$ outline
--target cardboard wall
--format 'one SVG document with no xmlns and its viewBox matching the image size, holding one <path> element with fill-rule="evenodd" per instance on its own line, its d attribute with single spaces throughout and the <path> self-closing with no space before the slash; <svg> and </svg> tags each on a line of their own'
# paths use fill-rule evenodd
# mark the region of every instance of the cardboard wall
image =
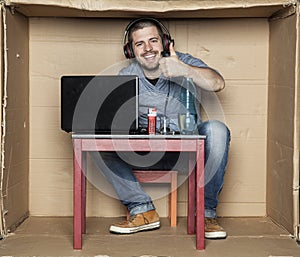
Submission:
<svg viewBox="0 0 300 257">
<path fill-rule="evenodd" d="M 269 25 L 267 18 L 237 18 L 235 19 L 176 19 L 164 20 L 175 40 L 177 50 L 190 53 L 201 58 L 224 75 L 226 82 L 226 89 L 218 94 L 205 94 L 203 100 L 206 108 L 210 109 L 209 118 L 221 118 L 228 124 L 232 134 L 230 157 L 225 180 L 225 185 L 220 198 L 219 216 L 264 216 L 266 212 L 266 152 L 268 69 L 269 43 Z M 125 59 L 122 52 L 122 43 L 123 31 L 130 19 L 29 18 L 30 34 L 30 70 L 30 211 L 31 215 L 65 216 L 72 215 L 72 205 L 73 201 L 72 188 L 73 179 L 72 148 L 70 135 L 60 130 L 60 76 L 68 74 L 98 74 L 109 67 L 122 66 Z M 90 161 L 89 170 L 93 176 L 92 182 L 88 187 L 88 201 L 87 210 L 89 216 L 115 216 L 124 215 L 125 211 L 117 199 L 111 198 L 112 193 L 108 185 L 101 179 L 93 177 L 98 171 Z M 187 193 L 186 182 L 179 189 L 179 216 L 186 216 Z M 165 197 L 155 200 L 160 216 L 167 216 L 167 199 Z M 146 187 L 148 191 L 156 198 L 155 194 L 164 194 L 165 187 L 157 188 Z M 213 108 L 221 102 L 222 109 Z"/>
<path fill-rule="evenodd" d="M 123 12 L 127 1 L 66 1 L 12 0 L 5 3 L 13 6 L 14 14 L 8 12 L 5 22 L 7 26 L 8 82 L 6 87 L 2 78 L 1 96 L 8 92 L 7 105 L 2 106 L 3 115 L 1 122 L 5 121 L 4 143 L 4 188 L 2 192 L 5 205 L 7 227 L 13 226 L 28 215 L 28 209 L 32 215 L 72 216 L 73 195 L 72 148 L 70 136 L 60 130 L 60 98 L 59 77 L 64 74 L 96 74 L 108 68 L 115 71 L 123 64 L 122 43 L 123 30 L 129 21 L 128 17 L 134 17 L 151 12 L 157 17 L 163 17 L 176 43 L 176 49 L 196 55 L 221 72 L 226 79 L 226 89 L 218 94 L 218 99 L 207 93 L 202 100 L 211 111 L 209 117 L 224 119 L 232 133 L 229 165 L 227 169 L 224 188 L 221 194 L 218 214 L 222 216 L 262 216 L 267 214 L 292 232 L 299 222 L 299 191 L 299 78 L 299 5 L 297 14 L 291 16 L 297 1 L 189 1 L 189 6 L 183 1 L 151 1 L 152 5 L 145 1 L 134 1 L 141 3 Z M 88 216 L 115 216 L 124 215 L 125 211 L 117 199 L 113 199 L 109 185 L 100 177 L 93 163 L 89 162 L 89 171 L 92 178 L 88 188 Z M 179 189 L 179 216 L 186 216 L 186 182 Z M 166 196 L 155 201 L 161 216 L 166 216 L 167 205 Z M 166 193 L 166 188 L 153 188 L 146 188 L 155 198 Z M 222 107 L 220 111 L 209 104 L 214 97 Z M 58 16 L 85 17 L 72 19 L 54 18 Z M 49 16 L 49 18 L 35 18 L 38 16 Z M 86 19 L 86 17 L 98 17 L 98 19 Z M 30 110 L 30 119 L 28 122 L 28 110 Z M 181 6 L 174 10 L 176 4 Z M 30 176 L 28 187 L 28 172 Z"/>
<path fill-rule="evenodd" d="M 295 75 L 296 59 L 297 53 L 296 42 L 297 34 L 296 25 L 297 15 L 293 15 L 286 18 L 280 18 L 270 21 L 270 57 L 269 80 L 268 107 L 268 130 L 267 153 L 267 214 L 292 232 L 294 229 L 293 219 L 294 220 L 293 198 L 294 182 L 294 164 L 295 138 L 297 131 L 295 123 L 296 89 L 297 81 Z"/>
<path fill-rule="evenodd" d="M 22 15 L 17 13 L 13 15 L 7 10 L 5 21 L 7 28 L 6 37 L 7 35 L 7 84 L 3 83 L 3 96 L 7 95 L 6 102 L 4 102 L 3 116 L 5 116 L 3 126 L 3 139 L 5 143 L 4 148 L 4 168 L 3 174 L 4 176 L 3 185 L 4 209 L 8 212 L 5 216 L 6 226 L 11 227 L 21 221 L 28 216 L 29 210 L 29 186 L 28 182 L 29 170 L 29 77 L 28 79 L 29 67 L 28 63 L 29 57 L 29 38 L 28 19 Z"/>
</svg>

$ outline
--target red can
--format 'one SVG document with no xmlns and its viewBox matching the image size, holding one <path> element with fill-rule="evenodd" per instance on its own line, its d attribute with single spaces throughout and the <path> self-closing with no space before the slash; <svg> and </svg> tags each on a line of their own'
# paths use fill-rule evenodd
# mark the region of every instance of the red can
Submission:
<svg viewBox="0 0 300 257">
<path fill-rule="evenodd" d="M 154 135 L 156 132 L 156 115 L 154 114 L 148 114 L 148 134 L 150 135 Z"/>
<path fill-rule="evenodd" d="M 157 113 L 156 108 L 149 108 L 148 115 L 148 134 L 151 135 L 155 135 L 156 133 L 156 121 Z"/>
</svg>

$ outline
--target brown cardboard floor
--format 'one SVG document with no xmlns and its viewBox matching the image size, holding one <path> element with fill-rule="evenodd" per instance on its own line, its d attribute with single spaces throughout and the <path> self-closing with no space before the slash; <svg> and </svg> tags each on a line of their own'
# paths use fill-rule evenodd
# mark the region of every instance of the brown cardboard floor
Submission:
<svg viewBox="0 0 300 257">
<path fill-rule="evenodd" d="M 168 219 L 162 218 L 162 227 L 158 230 L 156 230 L 123 236 L 110 234 L 108 230 L 110 224 L 122 218 L 87 218 L 87 233 L 83 238 L 83 248 L 81 251 L 72 249 L 72 234 L 73 230 L 71 217 L 30 217 L 6 238 L 0 241 L 0 256 L 86 256 L 109 257 L 136 257 L 145 256 L 172 257 L 192 257 L 196 256 L 223 257 L 284 257 L 293 257 L 300 256 L 300 247 L 295 240 L 291 238 L 288 232 L 274 224 L 267 218 L 225 218 L 219 219 L 220 223 L 228 231 L 228 237 L 224 240 L 206 240 L 206 249 L 198 252 L 195 248 L 195 236 L 186 234 L 186 218 L 179 218 L 177 228 L 170 228 Z"/>
</svg>

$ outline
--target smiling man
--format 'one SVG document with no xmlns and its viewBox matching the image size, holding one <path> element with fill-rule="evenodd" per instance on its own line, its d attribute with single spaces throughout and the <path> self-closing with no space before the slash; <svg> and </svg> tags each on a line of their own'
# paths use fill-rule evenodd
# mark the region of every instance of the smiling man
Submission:
<svg viewBox="0 0 300 257">
<path fill-rule="evenodd" d="M 201 60 L 190 55 L 175 51 L 174 42 L 165 26 L 156 19 L 148 18 L 142 18 L 133 21 L 125 28 L 123 47 L 125 57 L 132 60 L 129 66 L 120 71 L 120 75 L 137 75 L 139 79 L 139 110 L 140 114 L 139 121 L 141 127 L 147 127 L 147 115 L 149 107 L 155 107 L 159 115 L 169 116 L 170 121 L 170 130 L 179 132 L 178 119 L 181 86 L 187 78 L 192 78 L 199 94 L 202 90 L 215 92 L 222 90 L 225 86 L 223 77 L 215 70 L 209 67 Z M 101 161 L 96 162 L 114 188 L 121 202 L 129 209 L 130 219 L 123 222 L 111 225 L 110 231 L 114 233 L 128 234 L 160 227 L 160 221 L 150 196 L 144 192 L 133 173 L 133 168 L 140 167 L 144 168 L 172 169 L 176 161 L 173 154 L 157 158 L 152 155 L 146 158 L 142 155 L 140 160 L 136 155 L 124 157 L 118 153 L 101 153 Z M 228 152 L 230 137 L 230 133 L 226 125 L 219 121 L 214 120 L 202 122 L 199 116 L 197 126 L 199 134 L 208 136 L 205 142 L 205 234 L 206 238 L 226 238 L 226 233 L 222 227 L 218 225 L 216 218 L 216 210 L 218 202 L 218 196 L 223 186 L 223 180 L 228 158 Z M 197 97 L 196 110 L 200 113 L 199 97 Z"/>
</svg>

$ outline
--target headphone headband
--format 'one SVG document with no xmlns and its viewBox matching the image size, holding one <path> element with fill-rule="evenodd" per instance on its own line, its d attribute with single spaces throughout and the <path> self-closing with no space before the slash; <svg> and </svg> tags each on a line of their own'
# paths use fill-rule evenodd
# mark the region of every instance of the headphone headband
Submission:
<svg viewBox="0 0 300 257">
<path fill-rule="evenodd" d="M 162 40 L 163 46 L 163 52 L 166 56 L 169 55 L 169 48 L 171 41 L 174 45 L 174 40 L 172 39 L 168 30 L 161 22 L 153 18 L 149 17 L 150 18 L 138 18 L 130 22 L 126 27 L 124 32 L 123 41 L 123 47 L 124 53 L 126 58 L 130 59 L 135 57 L 132 49 L 131 42 L 127 42 L 127 38 L 130 31 L 133 26 L 138 23 L 142 21 L 154 23 L 156 26 L 160 28 L 163 34 Z"/>
</svg>

